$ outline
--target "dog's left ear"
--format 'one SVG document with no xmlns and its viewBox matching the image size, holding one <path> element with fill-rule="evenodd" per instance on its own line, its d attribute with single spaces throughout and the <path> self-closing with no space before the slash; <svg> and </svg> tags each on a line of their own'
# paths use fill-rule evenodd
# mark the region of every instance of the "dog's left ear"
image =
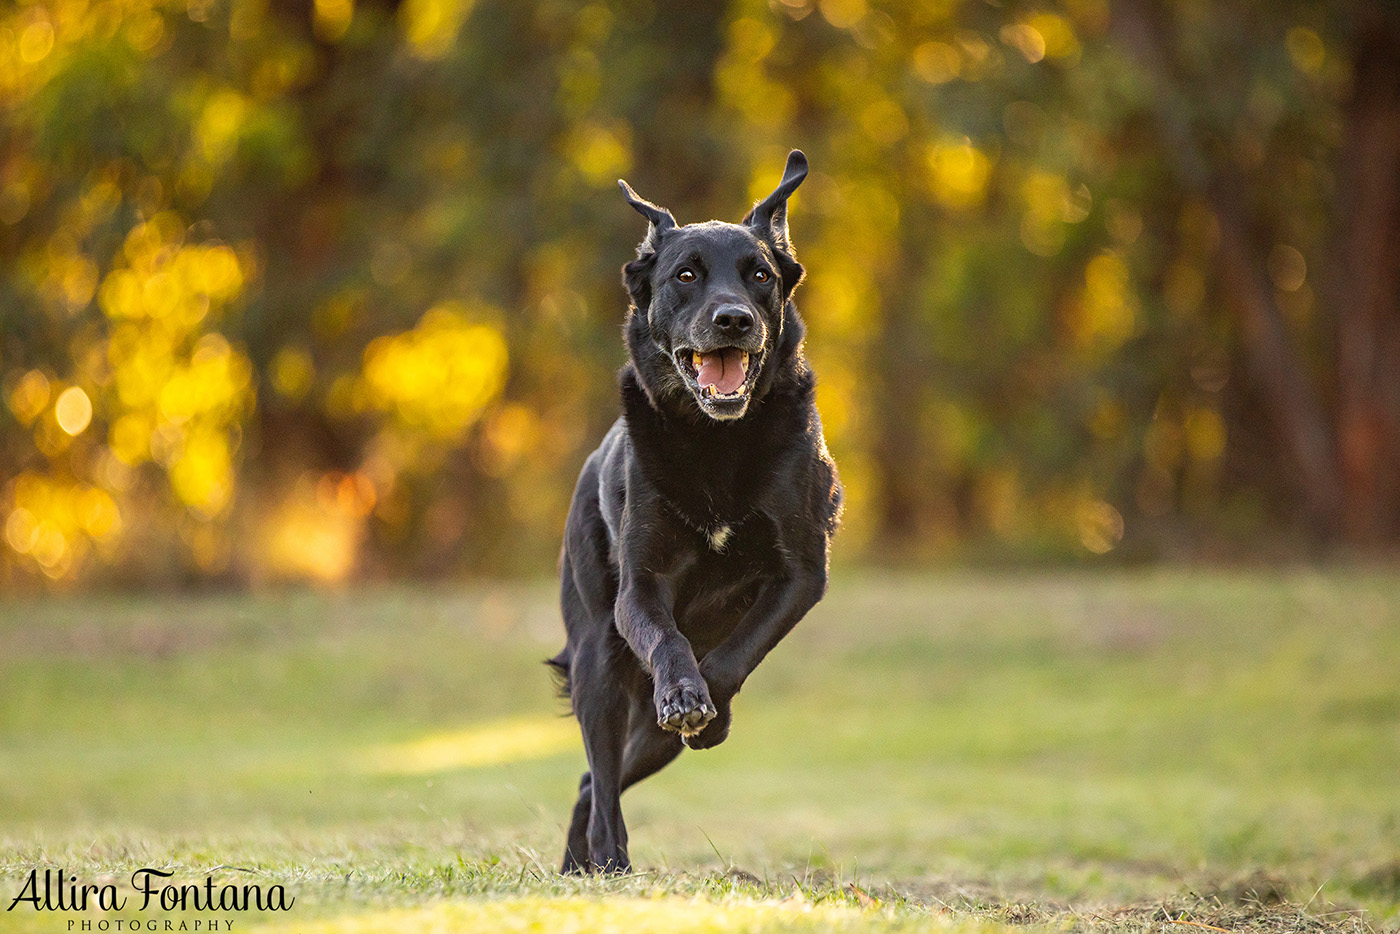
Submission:
<svg viewBox="0 0 1400 934">
<path fill-rule="evenodd" d="M 781 276 L 783 301 L 788 298 L 802 277 L 804 269 L 796 259 L 789 235 L 787 220 L 787 201 L 808 174 L 808 163 L 804 153 L 794 149 L 788 157 L 782 181 L 772 193 L 753 207 L 743 220 L 758 236 L 772 244 Z"/>
<path fill-rule="evenodd" d="M 755 233 L 771 242 L 780 249 L 791 253 L 792 249 L 788 234 L 787 213 L 787 201 L 808 174 L 808 163 L 803 151 L 793 150 L 788 157 L 783 177 L 778 187 L 749 211 L 742 223 L 749 226 Z"/>
</svg>

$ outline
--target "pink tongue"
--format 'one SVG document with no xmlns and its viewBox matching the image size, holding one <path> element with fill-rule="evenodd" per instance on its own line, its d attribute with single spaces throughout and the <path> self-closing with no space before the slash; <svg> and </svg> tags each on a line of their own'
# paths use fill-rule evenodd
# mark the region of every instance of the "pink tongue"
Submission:
<svg viewBox="0 0 1400 934">
<path fill-rule="evenodd" d="M 701 354 L 701 363 L 698 373 L 698 381 L 701 387 L 714 386 L 718 392 L 726 395 L 734 393 L 743 383 L 745 375 L 741 362 L 743 352 L 736 348 L 726 348 L 719 351 Z"/>
</svg>

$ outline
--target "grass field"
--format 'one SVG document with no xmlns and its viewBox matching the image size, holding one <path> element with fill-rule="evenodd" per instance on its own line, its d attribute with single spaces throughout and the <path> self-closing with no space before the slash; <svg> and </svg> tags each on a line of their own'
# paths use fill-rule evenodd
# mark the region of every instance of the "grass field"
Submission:
<svg viewBox="0 0 1400 934">
<path fill-rule="evenodd" d="M 553 874 L 584 754 L 539 661 L 562 643 L 550 584 L 169 598 L 107 597 L 0 602 L 0 931 L 60 932 L 76 920 L 186 923 L 201 918 L 233 919 L 235 932 L 613 931 L 1000 931 L 1013 925 L 1106 930 L 1400 930 L 1400 576 L 1381 572 L 1173 573 L 904 577 L 838 575 L 828 598 L 745 686 L 731 739 L 713 752 L 691 753 L 623 798 L 638 874 L 623 880 L 563 880 Z M 297 900 L 291 912 L 36 912 L 28 902 L 4 912 L 36 866 L 124 887 L 135 868 L 171 870 L 177 882 L 284 885 Z"/>
</svg>

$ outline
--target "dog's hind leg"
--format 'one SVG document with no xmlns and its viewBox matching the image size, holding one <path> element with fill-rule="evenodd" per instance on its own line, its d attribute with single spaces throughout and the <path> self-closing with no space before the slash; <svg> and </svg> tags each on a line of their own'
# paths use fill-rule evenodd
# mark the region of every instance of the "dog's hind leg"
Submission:
<svg viewBox="0 0 1400 934">
<path fill-rule="evenodd" d="M 642 718 L 633 720 L 624 750 L 621 780 L 622 791 L 651 776 L 674 760 L 684 748 L 682 741 L 676 734 L 662 730 L 654 723 L 650 699 L 643 697 L 640 706 Z M 581 778 L 578 798 L 573 810 L 561 872 L 565 874 L 585 874 L 594 867 L 589 858 L 588 827 L 593 802 L 591 773 L 585 772 Z"/>
<path fill-rule="evenodd" d="M 580 798 L 574 817 L 579 818 L 586 784 L 590 802 L 586 834 L 589 869 L 610 872 L 625 872 L 631 869 L 626 850 L 627 834 L 620 806 L 624 742 L 628 717 L 628 699 L 625 686 L 626 674 L 617 670 L 619 660 L 627 650 L 614 635 L 580 644 L 572 660 L 571 675 L 574 709 L 582 731 L 590 771 L 580 788 Z M 571 854 L 575 844 L 572 826 L 569 844 Z"/>
<path fill-rule="evenodd" d="M 624 791 L 668 765 L 684 748 L 679 735 L 661 729 L 655 724 L 653 703 L 648 695 L 640 693 L 633 698 L 628 723 L 628 735 L 623 754 L 620 789 Z M 589 855 L 588 829 L 593 800 L 591 773 L 584 773 L 580 781 L 579 796 L 574 807 L 561 872 L 565 874 L 585 874 L 593 868 Z"/>
<path fill-rule="evenodd" d="M 634 697 L 629 717 L 628 737 L 624 750 L 621 787 L 624 791 L 662 769 L 677 757 L 684 748 L 683 742 L 678 734 L 663 729 L 656 724 L 654 705 L 649 694 L 640 693 Z"/>
<path fill-rule="evenodd" d="M 588 873 L 593 868 L 589 859 L 588 834 L 589 821 L 592 805 L 591 773 L 586 772 L 581 776 L 578 798 L 574 807 L 566 841 L 566 849 L 560 870 L 562 874 L 573 875 Z"/>
</svg>

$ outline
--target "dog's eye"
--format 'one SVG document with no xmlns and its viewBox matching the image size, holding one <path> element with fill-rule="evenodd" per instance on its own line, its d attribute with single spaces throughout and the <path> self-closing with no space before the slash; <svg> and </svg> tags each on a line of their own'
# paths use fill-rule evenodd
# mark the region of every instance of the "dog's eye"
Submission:
<svg viewBox="0 0 1400 934">
<path fill-rule="evenodd" d="M 761 283 L 767 283 L 771 278 L 771 274 L 765 269 L 757 269 L 754 274 L 754 279 Z"/>
<path fill-rule="evenodd" d="M 688 268 L 683 268 L 676 274 L 676 278 L 683 283 L 688 283 L 694 281 L 696 277 L 696 274 Z"/>
</svg>

